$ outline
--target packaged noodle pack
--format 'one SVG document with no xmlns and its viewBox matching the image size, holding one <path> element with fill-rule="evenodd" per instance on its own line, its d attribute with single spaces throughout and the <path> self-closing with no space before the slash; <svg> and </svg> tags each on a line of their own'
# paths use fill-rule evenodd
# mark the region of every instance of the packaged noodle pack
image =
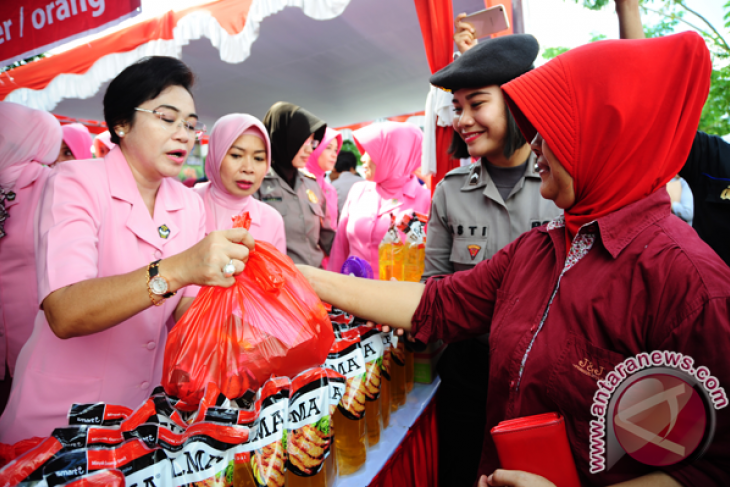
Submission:
<svg viewBox="0 0 730 487">
<path fill-rule="evenodd" d="M 151 450 L 140 440 L 135 439 L 114 447 L 93 449 L 89 448 L 79 449 L 55 457 L 44 466 L 44 479 L 48 487 L 89 484 L 96 485 L 105 485 L 98 482 L 108 482 L 122 486 L 148 486 L 153 483 L 165 486 L 170 486 L 170 463 L 167 459 L 164 452 L 157 448 Z"/>
<path fill-rule="evenodd" d="M 329 379 L 327 369 L 318 367 L 304 372 L 292 380 L 291 393 L 289 404 L 287 430 L 287 487 L 326 487 L 328 476 L 327 462 L 332 446 L 333 434 Z"/>
<path fill-rule="evenodd" d="M 189 309 L 169 334 L 165 351 L 162 385 L 167 393 L 181 400 L 176 408 L 195 411 L 208 383 L 213 381 L 225 396 L 231 399 L 242 397 L 248 390 L 254 391 L 272 375 L 293 377 L 302 371 L 322 364 L 334 339 L 332 329 L 324 307 L 304 276 L 300 273 L 291 260 L 266 242 L 257 241 L 255 249 L 251 250 L 245 269 L 231 288 L 203 287 Z M 248 227 L 250 220 L 246 212 L 242 217 L 234 217 L 234 227 Z"/>
<path fill-rule="evenodd" d="M 49 438 L 45 439 L 36 447 L 26 452 L 11 462 L 0 471 L 0 486 L 6 486 L 17 485 L 30 487 L 35 486 L 41 487 L 47 485 L 44 475 L 50 473 L 52 467 L 47 467 L 48 464 L 57 465 L 52 463 L 57 458 L 70 452 L 88 449 L 100 449 L 117 448 L 127 440 L 138 438 L 150 448 L 156 447 L 156 433 L 151 435 L 146 432 L 146 425 L 140 425 L 134 430 L 124 431 L 119 427 L 113 427 L 74 425 L 55 429 Z"/>
<path fill-rule="evenodd" d="M 95 403 L 91 404 L 73 404 L 70 409 L 68 415 L 68 425 L 84 425 L 115 426 L 119 425 L 133 414 L 133 410 L 123 406 L 100 403 Z"/>
<path fill-rule="evenodd" d="M 360 336 L 361 344 L 366 367 L 365 392 L 366 405 L 365 410 L 366 429 L 367 433 L 368 443 L 370 447 L 375 446 L 379 442 L 381 427 L 381 404 L 380 399 L 382 380 L 383 342 L 378 329 L 373 327 L 361 326 L 356 328 Z"/>
<path fill-rule="evenodd" d="M 344 331 L 339 331 L 335 334 L 336 340 L 324 365 L 346 377 L 346 387 L 334 416 L 334 423 L 336 432 L 335 441 L 338 471 L 342 475 L 347 475 L 356 471 L 365 463 L 366 458 L 365 435 L 365 422 L 366 392 L 365 388 L 366 374 L 365 362 L 359 335 L 357 329 L 352 328 Z"/>
</svg>

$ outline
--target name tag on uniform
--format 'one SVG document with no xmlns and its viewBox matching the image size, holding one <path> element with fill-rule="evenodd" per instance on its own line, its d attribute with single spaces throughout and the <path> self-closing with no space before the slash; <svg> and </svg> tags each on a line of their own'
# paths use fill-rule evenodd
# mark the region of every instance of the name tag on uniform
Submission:
<svg viewBox="0 0 730 487">
<path fill-rule="evenodd" d="M 279 202 L 283 201 L 283 198 L 279 196 L 262 196 L 262 201 L 265 202 Z"/>
</svg>

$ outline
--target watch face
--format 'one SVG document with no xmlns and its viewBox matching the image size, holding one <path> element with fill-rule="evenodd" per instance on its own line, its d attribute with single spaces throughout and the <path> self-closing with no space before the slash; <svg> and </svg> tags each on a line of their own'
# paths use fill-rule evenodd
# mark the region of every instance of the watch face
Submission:
<svg viewBox="0 0 730 487">
<path fill-rule="evenodd" d="M 149 284 L 150 289 L 153 293 L 158 295 L 162 295 L 166 293 L 168 289 L 168 285 L 165 279 L 160 276 L 156 276 L 151 278 Z"/>
</svg>

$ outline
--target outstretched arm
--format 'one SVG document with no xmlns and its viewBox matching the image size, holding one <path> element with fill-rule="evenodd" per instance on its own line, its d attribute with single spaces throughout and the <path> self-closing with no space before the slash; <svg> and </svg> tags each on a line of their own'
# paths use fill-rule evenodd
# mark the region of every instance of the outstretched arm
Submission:
<svg viewBox="0 0 730 487">
<path fill-rule="evenodd" d="M 645 38 L 643 27 L 641 20 L 639 8 L 639 0 L 615 0 L 617 13 L 619 21 L 619 30 L 621 39 L 641 39 Z"/>
<path fill-rule="evenodd" d="M 358 278 L 327 271 L 304 265 L 298 265 L 299 270 L 304 274 L 321 300 L 361 318 L 378 323 L 385 324 L 407 330 L 411 330 L 411 322 L 422 297 L 425 288 L 424 284 L 411 282 L 381 281 Z"/>
</svg>

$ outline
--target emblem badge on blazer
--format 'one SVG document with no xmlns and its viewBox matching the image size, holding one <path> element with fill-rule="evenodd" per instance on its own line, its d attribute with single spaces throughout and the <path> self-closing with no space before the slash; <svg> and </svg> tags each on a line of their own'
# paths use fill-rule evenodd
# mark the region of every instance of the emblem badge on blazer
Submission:
<svg viewBox="0 0 730 487">
<path fill-rule="evenodd" d="M 314 204 L 317 204 L 319 201 L 316 195 L 312 190 L 308 189 L 306 191 L 309 201 Z"/>
<path fill-rule="evenodd" d="M 164 239 L 166 239 L 169 237 L 171 230 L 165 223 L 158 228 L 159 236 Z"/>
<path fill-rule="evenodd" d="M 478 254 L 481 249 L 481 246 L 473 244 L 467 246 L 469 253 L 471 257 L 471 260 L 474 260 Z"/>
<path fill-rule="evenodd" d="M 730 200 L 730 186 L 727 187 L 729 188 L 724 189 L 721 194 L 721 199 L 726 200 Z"/>
</svg>

